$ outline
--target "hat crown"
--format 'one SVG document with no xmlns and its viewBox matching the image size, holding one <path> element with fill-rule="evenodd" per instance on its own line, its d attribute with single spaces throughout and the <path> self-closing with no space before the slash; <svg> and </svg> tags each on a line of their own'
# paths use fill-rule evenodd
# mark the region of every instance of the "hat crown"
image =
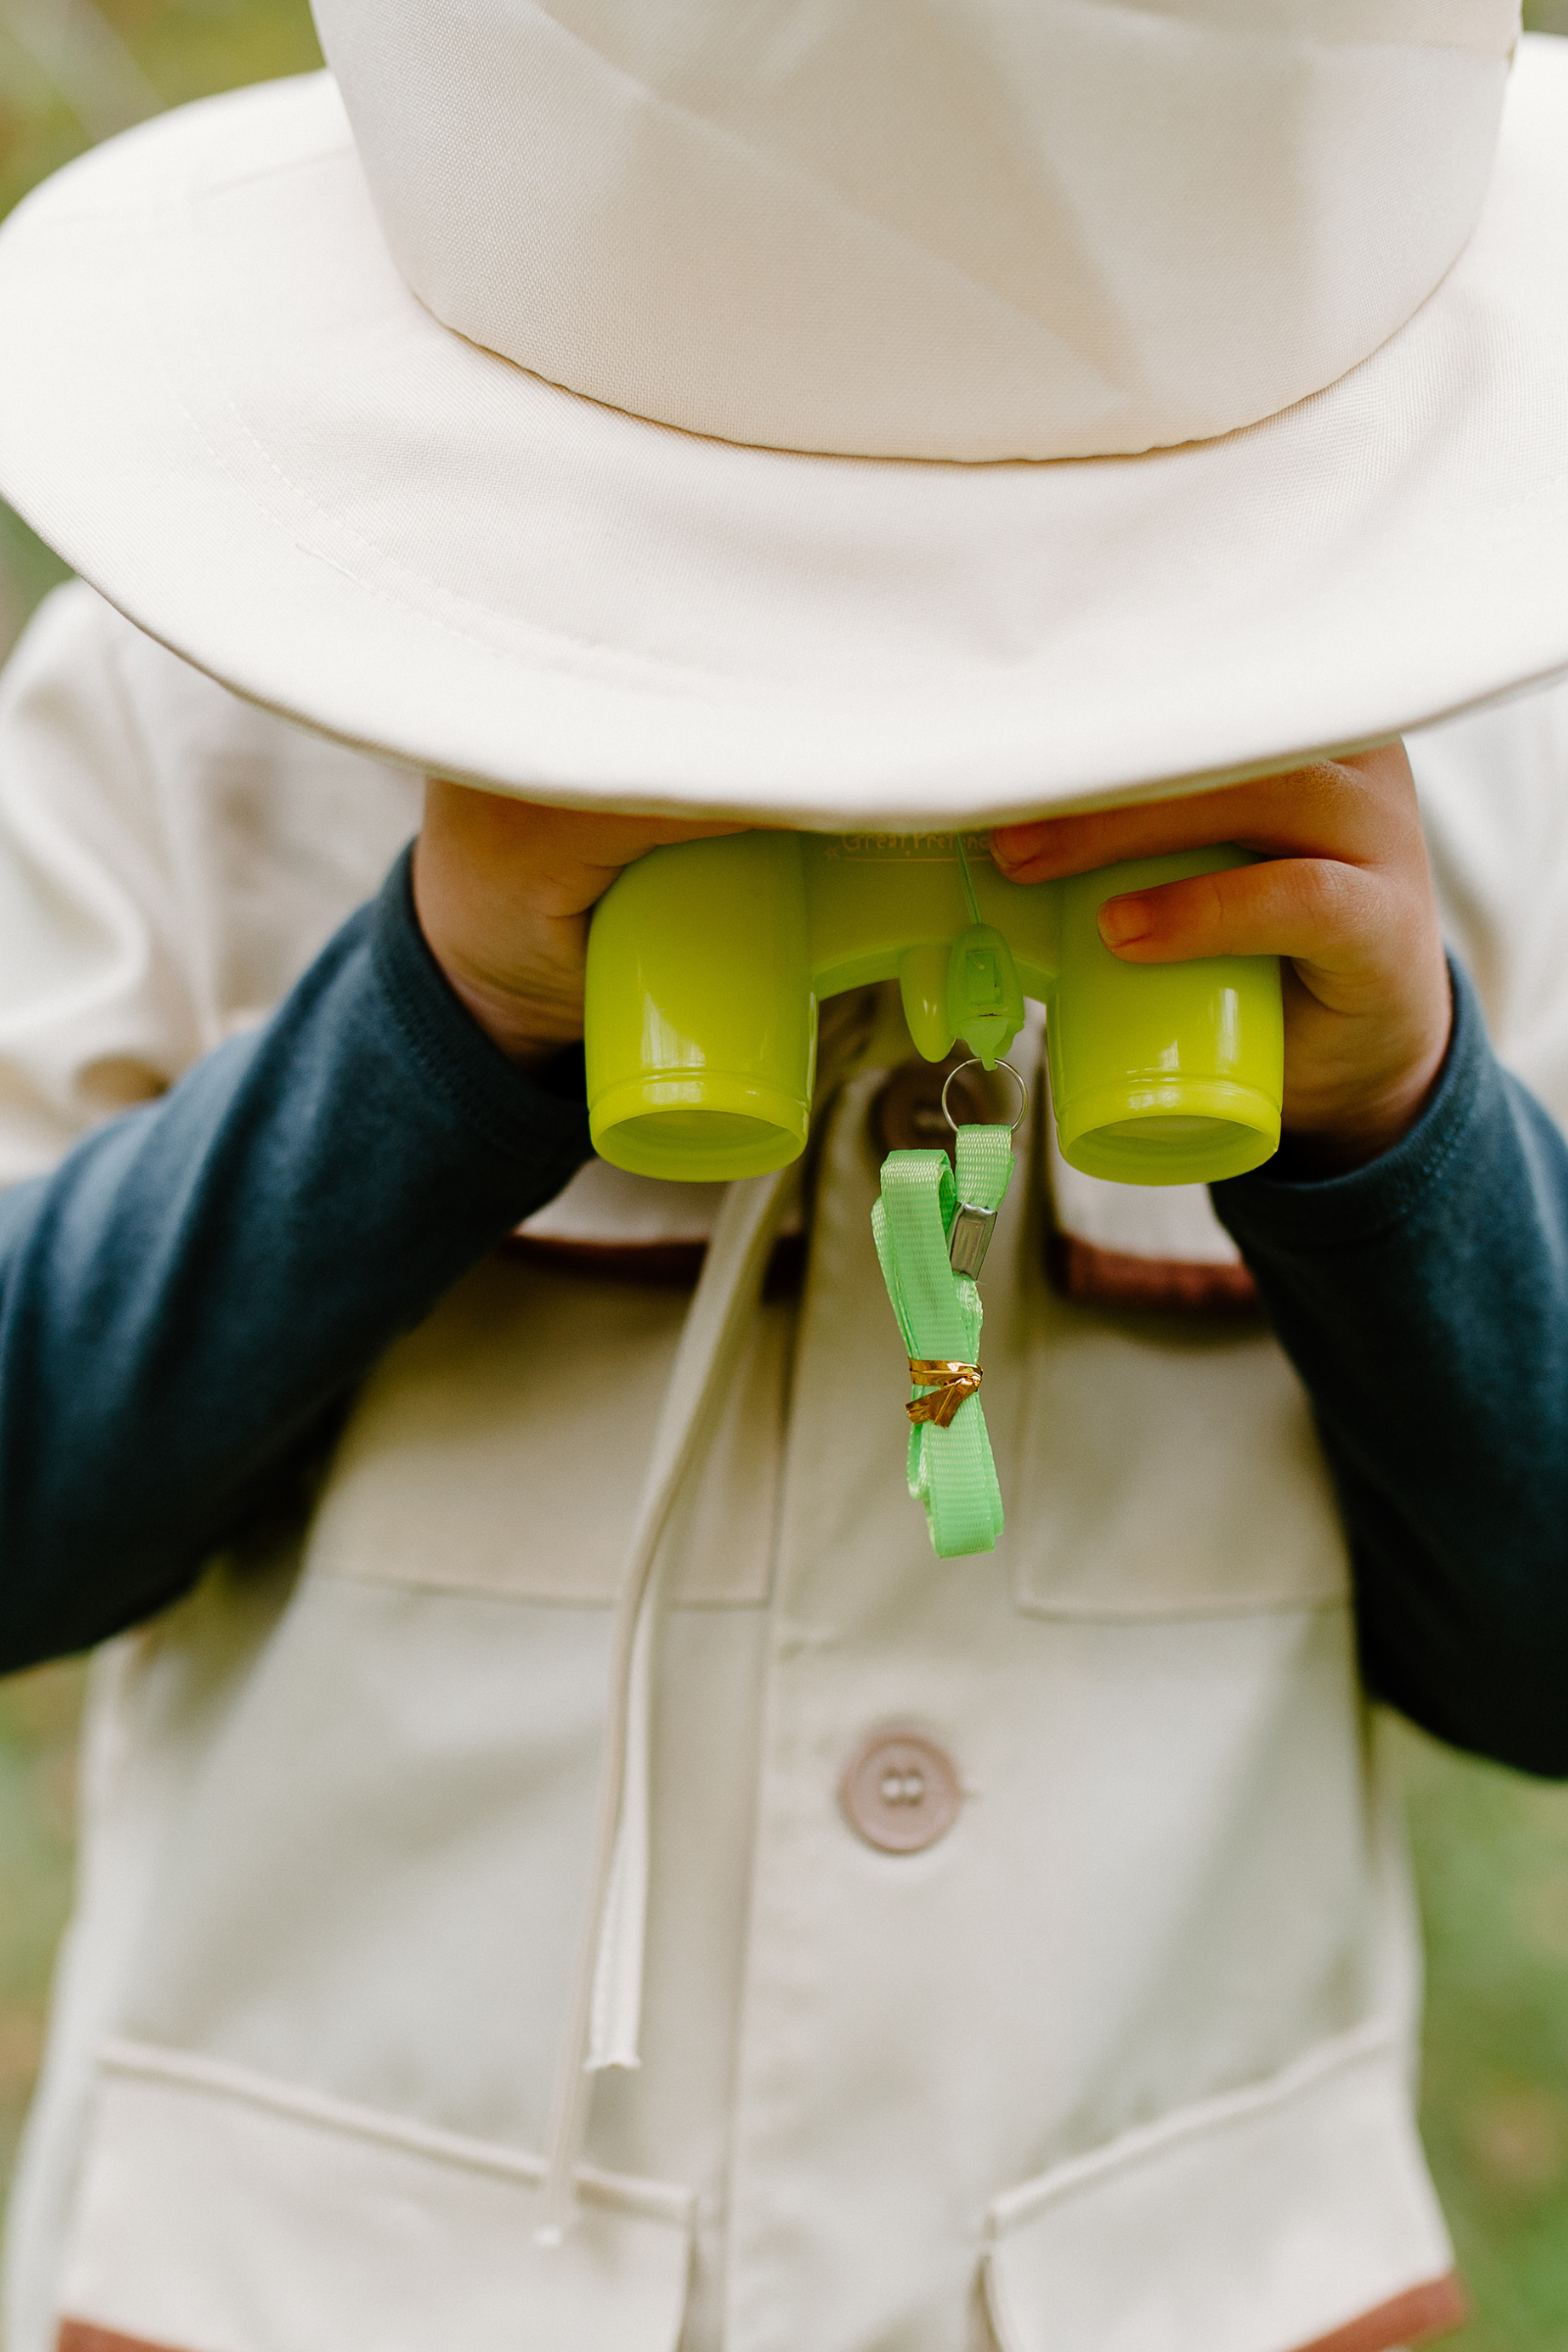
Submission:
<svg viewBox="0 0 1568 2352">
<path fill-rule="evenodd" d="M 323 46 L 339 79 L 385 234 L 408 284 L 454 330 L 556 383 L 657 421 L 746 443 L 850 455 L 969 460 L 1103 456 L 1209 438 L 1276 413 L 1342 376 L 1411 317 L 1465 244 L 1487 189 L 1518 0 L 317 0 Z"/>
</svg>

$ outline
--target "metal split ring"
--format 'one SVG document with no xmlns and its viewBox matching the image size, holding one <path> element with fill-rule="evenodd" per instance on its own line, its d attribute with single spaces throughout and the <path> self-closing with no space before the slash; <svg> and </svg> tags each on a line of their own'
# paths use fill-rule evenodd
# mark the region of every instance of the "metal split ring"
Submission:
<svg viewBox="0 0 1568 2352">
<path fill-rule="evenodd" d="M 1019 1091 L 1020 1106 L 1017 1115 L 1009 1124 L 1009 1131 L 1015 1133 L 1028 1113 L 1030 1100 L 1027 1085 L 1011 1063 L 1000 1058 L 993 1067 L 1006 1071 Z M 949 1091 L 955 1079 L 970 1067 L 985 1067 L 978 1056 L 972 1056 L 951 1070 L 942 1090 L 941 1106 L 942 1112 L 955 1136 L 959 1132 L 958 1124 L 953 1119 L 948 1101 Z"/>
</svg>

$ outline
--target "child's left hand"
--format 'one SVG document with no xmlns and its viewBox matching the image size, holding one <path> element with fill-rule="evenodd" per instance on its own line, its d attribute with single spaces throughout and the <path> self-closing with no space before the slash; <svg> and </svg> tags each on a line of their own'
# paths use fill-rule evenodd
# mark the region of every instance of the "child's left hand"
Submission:
<svg viewBox="0 0 1568 2352">
<path fill-rule="evenodd" d="M 1002 826 L 992 836 L 994 861 L 1011 880 L 1031 882 L 1087 871 L 1124 859 L 1229 842 L 1259 853 L 1266 861 L 1107 900 L 1099 916 L 1104 945 L 1128 962 L 1154 963 L 1225 955 L 1276 954 L 1286 958 L 1284 1128 L 1297 1163 L 1330 1173 L 1363 1164 L 1396 1143 L 1415 1121 L 1441 1067 L 1451 1024 L 1450 993 L 1432 882 L 1410 769 L 1401 744 L 1174 801 Z"/>
</svg>

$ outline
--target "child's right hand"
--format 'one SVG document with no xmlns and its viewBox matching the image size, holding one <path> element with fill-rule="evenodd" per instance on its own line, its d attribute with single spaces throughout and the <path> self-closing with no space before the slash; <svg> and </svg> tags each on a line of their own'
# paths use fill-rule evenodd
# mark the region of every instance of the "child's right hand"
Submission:
<svg viewBox="0 0 1568 2352">
<path fill-rule="evenodd" d="M 585 954 L 589 910 L 624 868 L 653 847 L 738 830 L 742 827 L 567 810 L 430 778 L 414 863 L 414 903 L 424 937 L 454 991 L 476 1021 L 511 1059 L 522 1066 L 541 1060 L 582 1035 Z"/>
</svg>

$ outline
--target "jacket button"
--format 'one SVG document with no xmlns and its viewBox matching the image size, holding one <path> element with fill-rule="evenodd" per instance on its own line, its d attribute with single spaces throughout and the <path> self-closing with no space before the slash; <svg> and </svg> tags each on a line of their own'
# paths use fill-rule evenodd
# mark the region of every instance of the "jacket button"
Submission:
<svg viewBox="0 0 1568 2352">
<path fill-rule="evenodd" d="M 872 1100 L 868 1121 L 872 1145 L 879 1157 L 894 1150 L 942 1149 L 952 1157 L 955 1138 L 940 1104 L 944 1084 L 968 1052 L 962 1047 L 943 1062 L 935 1065 L 918 1058 L 898 1065 Z M 948 1102 L 957 1124 L 983 1122 L 995 1116 L 976 1069 L 965 1069 L 954 1081 Z"/>
<path fill-rule="evenodd" d="M 956 1818 L 962 1796 L 953 1760 L 938 1744 L 916 1732 L 883 1732 L 873 1735 L 853 1754 L 840 1786 L 840 1803 L 848 1823 L 866 1843 L 884 1852 L 905 1853 L 921 1851 L 942 1839 Z"/>
</svg>

